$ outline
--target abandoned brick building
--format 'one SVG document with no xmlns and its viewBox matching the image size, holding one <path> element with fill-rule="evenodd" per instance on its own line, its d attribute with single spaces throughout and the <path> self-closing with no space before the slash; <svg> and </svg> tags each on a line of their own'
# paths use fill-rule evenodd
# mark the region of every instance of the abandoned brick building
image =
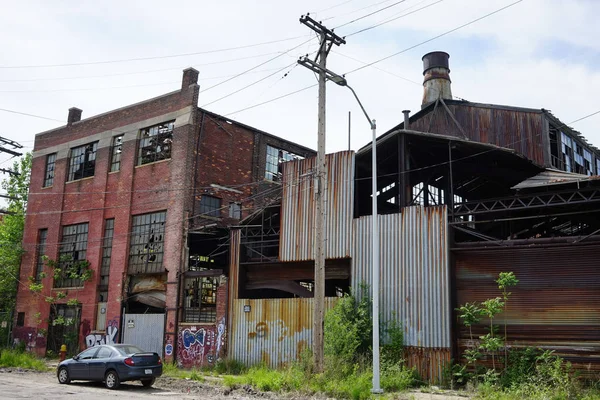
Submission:
<svg viewBox="0 0 600 400">
<path fill-rule="evenodd" d="M 225 339 L 224 322 L 227 305 L 228 227 L 267 203 L 280 190 L 280 162 L 314 155 L 312 150 L 199 108 L 198 70 L 184 69 L 181 89 L 167 94 L 82 120 L 82 110 L 70 108 L 66 126 L 37 134 L 35 140 L 29 199 L 24 235 L 25 250 L 20 271 L 20 281 L 42 283 L 42 293 L 33 293 L 26 285 L 20 285 L 17 298 L 14 340 L 26 342 L 29 349 L 41 353 L 50 350 L 56 352 L 67 339 L 71 352 L 100 343 L 121 341 L 132 342 L 170 358 L 193 350 L 192 343 L 201 342 L 203 353 L 193 355 L 209 361 L 218 357 Z M 93 278 L 83 282 L 64 273 L 55 280 L 44 256 L 64 267 L 71 261 L 88 260 Z M 47 296 L 56 298 L 52 306 L 45 300 Z M 68 324 L 52 323 L 60 317 Z M 57 298 L 58 291 L 67 295 L 61 299 Z"/>
</svg>

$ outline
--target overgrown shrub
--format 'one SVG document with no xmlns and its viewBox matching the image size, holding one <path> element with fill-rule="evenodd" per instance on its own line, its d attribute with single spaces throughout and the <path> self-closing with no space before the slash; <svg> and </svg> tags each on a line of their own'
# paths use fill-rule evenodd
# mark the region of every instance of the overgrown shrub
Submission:
<svg viewBox="0 0 600 400">
<path fill-rule="evenodd" d="M 0 368 L 9 367 L 18 368 L 31 369 L 39 371 L 45 371 L 48 369 L 44 361 L 27 352 L 23 352 L 12 350 L 2 349 L 0 352 Z"/>
<path fill-rule="evenodd" d="M 236 360 L 232 359 L 224 358 L 226 359 L 220 359 L 215 363 L 214 371 L 219 374 L 229 374 L 238 375 L 242 373 L 246 368 L 242 363 Z"/>
</svg>

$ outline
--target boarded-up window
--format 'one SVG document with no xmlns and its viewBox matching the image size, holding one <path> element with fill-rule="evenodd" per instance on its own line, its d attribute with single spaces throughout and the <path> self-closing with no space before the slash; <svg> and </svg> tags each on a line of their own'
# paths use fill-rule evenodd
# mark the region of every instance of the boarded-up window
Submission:
<svg viewBox="0 0 600 400">
<path fill-rule="evenodd" d="M 162 211 L 153 213 L 133 216 L 132 223 L 129 259 L 129 273 L 134 274 L 152 273 L 163 272 L 164 235 L 165 233 L 166 211 Z"/>
</svg>

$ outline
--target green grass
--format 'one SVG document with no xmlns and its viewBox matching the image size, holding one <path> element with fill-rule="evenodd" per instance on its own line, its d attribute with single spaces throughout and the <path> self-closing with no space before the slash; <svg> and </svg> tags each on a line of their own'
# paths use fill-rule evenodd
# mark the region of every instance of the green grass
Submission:
<svg viewBox="0 0 600 400">
<path fill-rule="evenodd" d="M 0 352 L 0 367 L 4 368 L 8 367 L 28 369 L 31 369 L 39 371 L 48 371 L 48 368 L 43 360 L 40 359 L 29 353 L 18 352 L 18 351 L 2 349 Z"/>
</svg>

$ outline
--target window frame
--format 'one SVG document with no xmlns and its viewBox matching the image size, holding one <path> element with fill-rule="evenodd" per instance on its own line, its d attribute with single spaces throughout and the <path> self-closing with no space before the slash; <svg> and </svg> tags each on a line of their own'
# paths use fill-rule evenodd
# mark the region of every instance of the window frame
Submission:
<svg viewBox="0 0 600 400">
<path fill-rule="evenodd" d="M 95 176 L 95 167 L 98 145 L 98 141 L 71 148 L 69 152 L 67 182 L 69 182 Z"/>
<path fill-rule="evenodd" d="M 222 199 L 218 197 L 210 195 L 202 195 L 199 201 L 198 208 L 198 217 L 202 218 L 207 217 L 217 218 L 221 218 Z"/>
<path fill-rule="evenodd" d="M 54 288 L 83 287 L 83 282 L 79 279 L 65 278 L 65 271 L 71 262 L 82 261 L 87 259 L 87 250 L 89 230 L 89 222 L 62 226 L 61 239 L 59 250 L 59 264 L 62 270 L 62 274 L 58 279 L 54 279 Z M 63 256 L 71 255 L 71 261 L 63 261 Z"/>
<path fill-rule="evenodd" d="M 269 181 L 276 182 L 282 182 L 282 164 L 285 162 L 304 159 L 304 157 L 283 149 L 267 144 L 266 147 L 265 173 L 264 178 Z"/>
<path fill-rule="evenodd" d="M 46 245 L 48 230 L 47 228 L 43 228 L 38 230 L 37 248 L 35 272 L 35 282 L 41 282 L 41 274 L 43 273 L 44 261 L 43 256 L 46 255 Z"/>
<path fill-rule="evenodd" d="M 55 175 L 55 171 L 56 159 L 57 153 L 51 153 L 46 156 L 45 167 L 45 173 L 44 178 L 43 187 L 49 187 L 53 186 Z"/>
<path fill-rule="evenodd" d="M 239 220 L 242 218 L 242 208 L 241 203 L 237 202 L 230 202 L 229 205 L 229 218 L 231 218 Z"/>
<path fill-rule="evenodd" d="M 175 120 L 172 120 L 144 128 L 140 130 L 138 142 L 138 148 L 136 166 L 144 165 L 164 160 L 171 159 L 172 153 L 173 134 L 175 127 Z M 161 141 L 168 150 L 163 152 L 160 143 Z M 147 154 L 143 154 L 146 150 Z"/>
<path fill-rule="evenodd" d="M 112 138 L 111 147 L 111 155 L 110 172 L 116 172 L 120 171 L 121 157 L 122 153 L 122 149 L 124 134 L 120 134 Z"/>
<path fill-rule="evenodd" d="M 167 211 L 163 210 L 144 214 L 133 215 L 131 221 L 131 228 L 128 258 L 128 273 L 134 275 L 152 273 L 164 273 L 163 265 L 164 261 L 165 234 Z"/>
<path fill-rule="evenodd" d="M 105 220 L 103 241 L 102 250 L 102 257 L 100 267 L 100 277 L 98 287 L 98 301 L 107 301 L 110 271 L 112 252 L 112 246 L 114 234 L 114 224 L 115 218 Z M 104 297 L 101 300 L 100 297 Z"/>
<path fill-rule="evenodd" d="M 184 322 L 188 323 L 211 324 L 215 323 L 217 319 L 217 295 L 219 278 L 217 274 L 209 276 L 186 277 L 184 281 Z"/>
</svg>

